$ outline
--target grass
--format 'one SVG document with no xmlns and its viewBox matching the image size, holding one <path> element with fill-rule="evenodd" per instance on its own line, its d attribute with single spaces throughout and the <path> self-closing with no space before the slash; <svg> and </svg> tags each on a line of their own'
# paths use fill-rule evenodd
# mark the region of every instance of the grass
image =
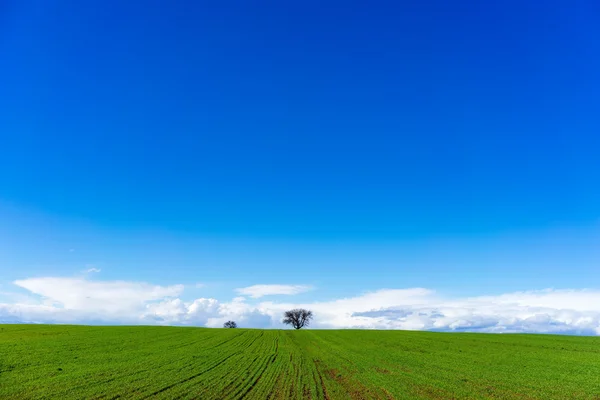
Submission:
<svg viewBox="0 0 600 400">
<path fill-rule="evenodd" d="M 540 399 L 600 399 L 600 338 L 544 335 L 506 335 L 396 331 L 259 330 L 158 327 L 105 327 L 26 325 L 0 325 L 0 399 L 113 399 L 117 398 L 280 399 L 449 399 L 453 398 Z"/>
</svg>

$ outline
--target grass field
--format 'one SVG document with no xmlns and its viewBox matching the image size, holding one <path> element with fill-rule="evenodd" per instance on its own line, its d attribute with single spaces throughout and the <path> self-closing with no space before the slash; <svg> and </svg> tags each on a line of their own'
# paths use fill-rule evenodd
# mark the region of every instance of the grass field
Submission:
<svg viewBox="0 0 600 400">
<path fill-rule="evenodd" d="M 566 399 L 577 398 L 600 399 L 600 338 L 541 335 L 507 335 L 394 331 L 260 330 L 153 327 L 98 327 L 31 325 L 0 325 L 0 399 L 112 399 L 116 398 L 281 399 L 416 399 L 487 398 L 510 399 Z"/>
</svg>

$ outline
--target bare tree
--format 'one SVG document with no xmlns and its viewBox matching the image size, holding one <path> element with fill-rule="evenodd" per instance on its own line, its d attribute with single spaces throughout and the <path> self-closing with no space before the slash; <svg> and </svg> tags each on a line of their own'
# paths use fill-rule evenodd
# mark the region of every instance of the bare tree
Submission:
<svg viewBox="0 0 600 400">
<path fill-rule="evenodd" d="M 235 321 L 228 321 L 224 323 L 223 327 L 226 328 L 237 328 L 237 325 Z"/>
<path fill-rule="evenodd" d="M 313 312 L 308 310 L 302 309 L 293 309 L 284 313 L 283 323 L 291 325 L 296 329 L 300 329 L 301 328 L 309 325 L 309 321 L 313 318 Z"/>
</svg>

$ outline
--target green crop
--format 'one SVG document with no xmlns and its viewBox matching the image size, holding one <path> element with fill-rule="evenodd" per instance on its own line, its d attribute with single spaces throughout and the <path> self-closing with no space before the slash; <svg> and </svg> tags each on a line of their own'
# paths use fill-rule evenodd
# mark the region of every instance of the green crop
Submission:
<svg viewBox="0 0 600 400">
<path fill-rule="evenodd" d="M 324 330 L 266 330 L 157 327 L 109 327 L 22 325 L 0 325 L 0 399 L 109 399 L 121 398 L 212 399 L 450 399 L 454 398 L 537 399 L 600 399 L 600 338 L 546 335 L 511 335 L 398 331 Z"/>
</svg>

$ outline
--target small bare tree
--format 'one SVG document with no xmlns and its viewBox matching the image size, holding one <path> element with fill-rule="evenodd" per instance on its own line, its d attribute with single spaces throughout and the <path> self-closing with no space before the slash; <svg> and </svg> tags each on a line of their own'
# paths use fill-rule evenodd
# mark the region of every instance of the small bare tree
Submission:
<svg viewBox="0 0 600 400">
<path fill-rule="evenodd" d="M 224 323 L 223 327 L 226 328 L 237 328 L 237 325 L 235 321 L 228 321 Z"/>
<path fill-rule="evenodd" d="M 301 329 L 301 328 L 309 325 L 309 321 L 313 318 L 313 312 L 308 310 L 302 309 L 293 309 L 284 313 L 283 323 L 291 325 L 296 329 Z"/>
</svg>

